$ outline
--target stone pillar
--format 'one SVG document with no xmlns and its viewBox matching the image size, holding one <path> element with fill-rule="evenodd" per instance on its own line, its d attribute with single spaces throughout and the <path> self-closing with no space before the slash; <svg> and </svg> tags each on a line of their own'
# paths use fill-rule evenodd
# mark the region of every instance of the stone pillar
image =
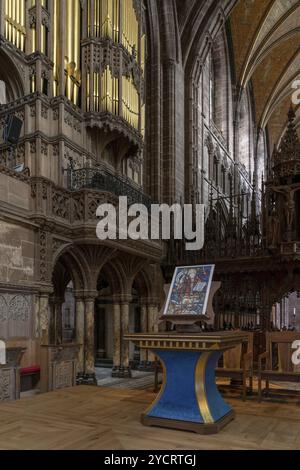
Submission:
<svg viewBox="0 0 300 470">
<path fill-rule="evenodd" d="M 0 4 L 0 35 L 5 36 L 5 1 L 1 1 Z"/>
<path fill-rule="evenodd" d="M 55 304 L 55 345 L 59 345 L 63 343 L 63 335 L 62 314 L 62 306 L 64 302 L 64 299 L 58 298 L 56 303 Z"/>
<path fill-rule="evenodd" d="M 95 340 L 94 327 L 95 305 L 95 300 L 97 296 L 96 292 L 95 296 L 87 297 L 85 300 L 85 350 L 84 373 L 84 384 L 94 385 L 96 383 L 95 370 Z"/>
<path fill-rule="evenodd" d="M 76 306 L 76 341 L 79 345 L 78 364 L 77 379 L 78 383 L 82 383 L 84 375 L 84 353 L 85 331 L 85 306 L 83 298 L 75 294 Z"/>
<path fill-rule="evenodd" d="M 150 333 L 157 333 L 158 331 L 158 321 L 159 309 L 157 305 L 155 304 L 150 304 L 148 307 L 148 328 Z M 148 361 L 151 362 L 155 362 L 156 358 L 152 353 L 148 353 Z"/>
<path fill-rule="evenodd" d="M 50 300 L 49 295 L 50 297 L 50 291 L 45 291 L 40 293 L 39 300 L 39 310 L 38 314 L 39 318 L 39 336 L 41 340 L 41 345 L 49 345 L 50 339 Z"/>
<path fill-rule="evenodd" d="M 95 315 L 95 338 L 96 356 L 96 360 L 105 358 L 105 351 L 106 353 L 105 344 L 105 328 L 106 324 L 105 319 L 105 309 L 101 308 L 97 302 L 96 306 Z"/>
<path fill-rule="evenodd" d="M 147 305 L 142 303 L 141 308 L 141 332 L 143 333 L 147 333 L 148 331 L 148 318 Z M 140 359 L 141 365 L 140 363 L 140 368 L 144 369 L 147 365 L 148 359 L 148 351 L 144 349 L 141 349 L 140 354 Z"/>
<path fill-rule="evenodd" d="M 131 377 L 131 373 L 129 361 L 129 342 L 124 340 L 124 335 L 129 334 L 129 302 L 125 301 L 125 302 L 121 304 L 121 359 L 120 376 L 125 378 Z"/>
<path fill-rule="evenodd" d="M 114 340 L 113 338 L 114 349 L 113 364 L 112 377 L 120 377 L 121 357 L 121 308 L 119 303 L 114 303 L 113 308 L 113 316 L 114 314 L 113 323 L 113 328 Z"/>
<path fill-rule="evenodd" d="M 158 326 L 158 320 L 159 310 L 157 305 L 156 304 L 152 304 L 148 306 L 148 324 L 149 332 L 157 333 L 159 331 Z"/>
<path fill-rule="evenodd" d="M 49 338 L 49 343 L 52 345 L 58 345 L 62 344 L 63 340 L 62 335 L 62 304 L 64 303 L 64 299 L 58 297 L 50 296 L 50 303 Z"/>
</svg>

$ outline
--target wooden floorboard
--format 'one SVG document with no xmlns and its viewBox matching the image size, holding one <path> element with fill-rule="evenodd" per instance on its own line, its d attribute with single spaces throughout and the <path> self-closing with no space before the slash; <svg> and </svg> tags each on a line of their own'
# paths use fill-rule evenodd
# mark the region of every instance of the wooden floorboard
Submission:
<svg viewBox="0 0 300 470">
<path fill-rule="evenodd" d="M 24 399 L 16 402 L 0 404 L 0 450 L 55 450 L 71 449 L 85 450 L 101 449 L 110 450 L 192 450 L 205 449 L 209 450 L 234 449 L 300 449 L 300 407 L 298 402 L 267 402 L 259 404 L 253 399 L 244 403 L 239 399 L 229 399 L 237 414 L 237 418 L 216 436 L 202 436 L 190 433 L 163 429 L 143 427 L 140 423 L 140 415 L 154 399 L 155 395 L 148 390 L 134 390 L 88 387 L 83 386 Z"/>
</svg>

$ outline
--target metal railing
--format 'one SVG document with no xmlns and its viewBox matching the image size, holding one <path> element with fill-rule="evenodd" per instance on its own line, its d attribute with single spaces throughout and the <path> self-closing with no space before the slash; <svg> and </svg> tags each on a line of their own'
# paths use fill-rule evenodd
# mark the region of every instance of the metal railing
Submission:
<svg viewBox="0 0 300 470">
<path fill-rule="evenodd" d="M 125 176 L 115 175 L 106 170 L 97 168 L 88 168 L 74 169 L 70 167 L 68 170 L 68 189 L 72 191 L 79 191 L 83 189 L 88 189 L 112 193 L 118 197 L 123 196 L 127 196 L 129 205 L 137 203 L 144 204 L 148 209 L 153 202 L 150 197 L 143 192 L 135 183 Z"/>
</svg>

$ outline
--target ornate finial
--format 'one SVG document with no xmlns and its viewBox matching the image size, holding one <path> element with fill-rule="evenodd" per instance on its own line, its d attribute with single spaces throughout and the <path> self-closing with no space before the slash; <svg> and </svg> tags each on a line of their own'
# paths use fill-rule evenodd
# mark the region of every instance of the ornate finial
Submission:
<svg viewBox="0 0 300 470">
<path fill-rule="evenodd" d="M 295 123 L 295 112 L 293 106 L 291 106 L 288 115 L 288 123 L 286 131 L 281 141 L 280 145 L 279 150 L 274 147 L 273 158 L 272 156 L 274 173 L 276 177 L 283 176 L 285 177 L 290 176 L 296 176 L 299 172 L 300 144 Z"/>
<path fill-rule="evenodd" d="M 256 192 L 256 173 L 257 172 L 253 171 L 253 182 L 252 186 L 253 188 L 253 192 Z"/>
<path fill-rule="evenodd" d="M 296 117 L 295 111 L 293 105 L 291 104 L 288 114 L 288 118 L 290 123 L 293 123 Z"/>
</svg>

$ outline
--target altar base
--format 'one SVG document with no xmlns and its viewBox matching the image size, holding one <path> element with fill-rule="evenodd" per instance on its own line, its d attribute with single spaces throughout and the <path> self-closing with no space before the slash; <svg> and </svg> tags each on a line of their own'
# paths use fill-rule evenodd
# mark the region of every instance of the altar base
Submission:
<svg viewBox="0 0 300 470">
<path fill-rule="evenodd" d="M 141 420 L 144 425 L 161 427 L 179 430 L 190 431 L 201 434 L 216 434 L 231 421 L 235 418 L 235 414 L 230 405 L 225 402 L 218 389 L 215 378 L 215 372 L 219 359 L 225 351 L 234 347 L 245 340 L 244 334 L 238 333 L 225 332 L 215 333 L 190 333 L 182 334 L 175 333 L 144 334 L 126 335 L 124 338 L 132 341 L 141 348 L 147 349 L 159 358 L 163 368 L 163 383 L 160 391 L 154 402 L 142 416 Z"/>
<path fill-rule="evenodd" d="M 146 426 L 153 427 L 158 427 L 191 432 L 203 435 L 212 435 L 218 433 L 232 421 L 235 419 L 235 413 L 232 409 L 231 411 L 217 422 L 212 424 L 199 424 L 191 422 L 187 422 L 157 418 L 150 417 L 145 414 L 141 415 L 141 423 Z"/>
</svg>

